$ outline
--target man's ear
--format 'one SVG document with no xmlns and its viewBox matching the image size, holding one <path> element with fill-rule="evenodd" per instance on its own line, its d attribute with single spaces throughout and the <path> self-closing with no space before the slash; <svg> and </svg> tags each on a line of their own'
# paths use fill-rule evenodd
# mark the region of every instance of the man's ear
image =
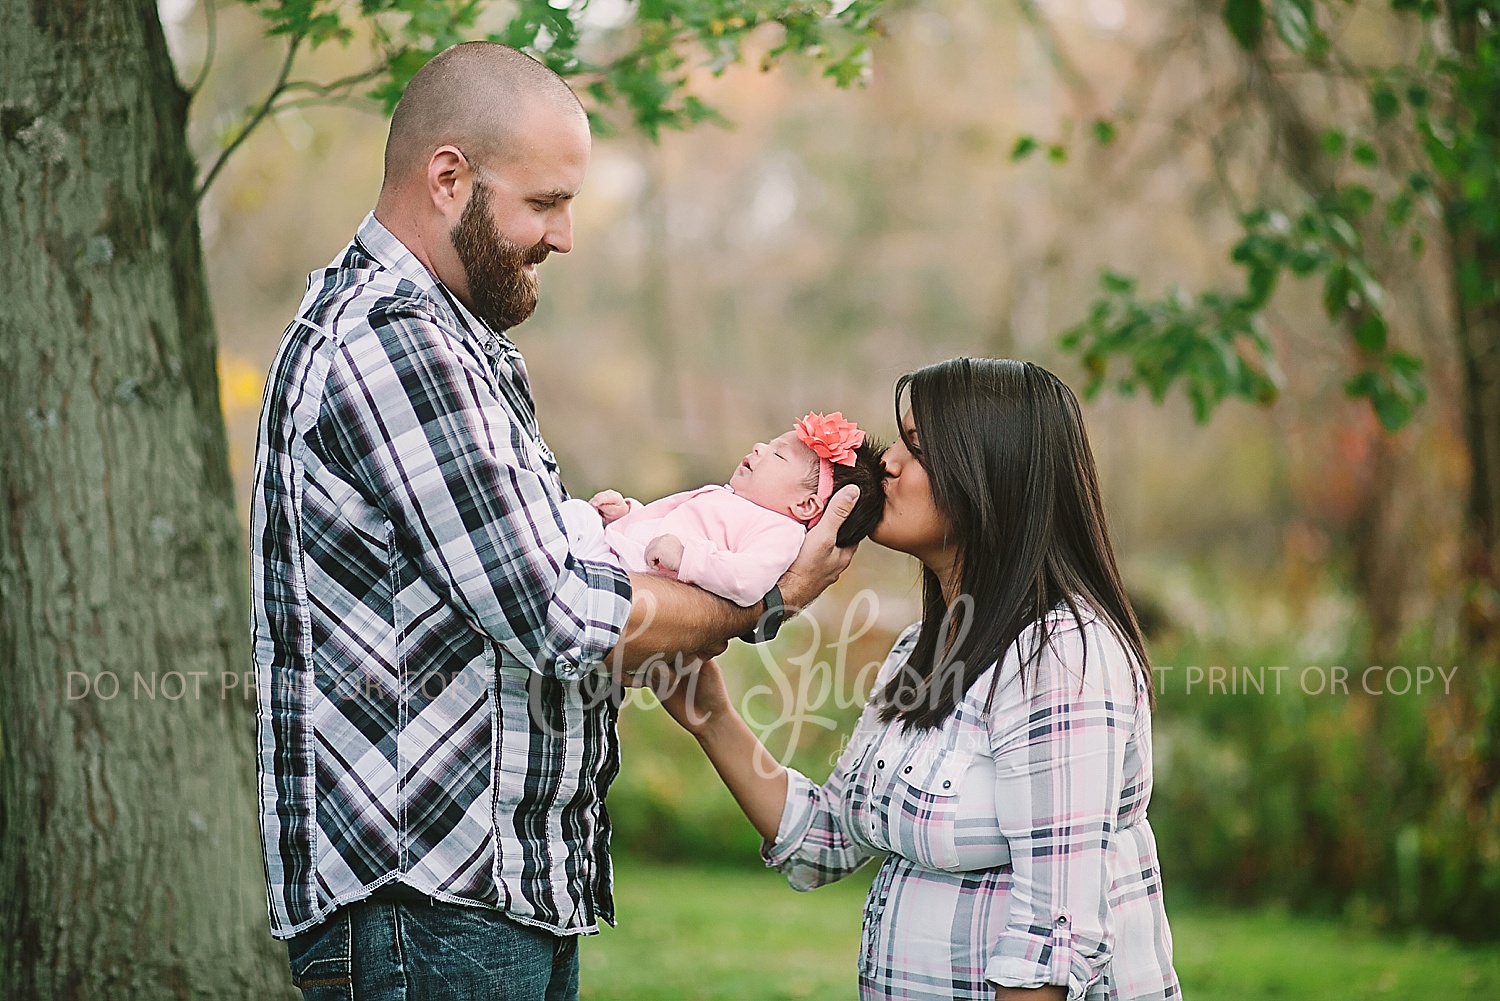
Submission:
<svg viewBox="0 0 1500 1001">
<path fill-rule="evenodd" d="M 427 191 L 437 211 L 452 222 L 456 223 L 466 203 L 472 183 L 473 171 L 460 150 L 451 145 L 437 147 L 429 159 L 426 172 Z"/>
<path fill-rule="evenodd" d="M 826 503 L 811 492 L 802 499 L 802 500 L 791 506 L 791 510 L 794 516 L 805 524 L 810 521 L 824 509 Z"/>
</svg>

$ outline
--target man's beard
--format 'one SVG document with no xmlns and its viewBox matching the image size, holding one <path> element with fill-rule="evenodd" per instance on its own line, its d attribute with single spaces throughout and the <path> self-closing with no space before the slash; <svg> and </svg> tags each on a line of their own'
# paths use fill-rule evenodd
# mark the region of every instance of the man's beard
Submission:
<svg viewBox="0 0 1500 1001">
<path fill-rule="evenodd" d="M 473 313 L 497 330 L 504 330 L 519 325 L 531 315 L 537 305 L 539 284 L 536 273 L 526 266 L 538 264 L 551 252 L 542 241 L 532 248 L 522 248 L 506 239 L 497 229 L 490 214 L 490 190 L 479 177 L 475 177 L 469 198 L 458 223 L 450 232 L 452 243 L 466 274 Z"/>
</svg>

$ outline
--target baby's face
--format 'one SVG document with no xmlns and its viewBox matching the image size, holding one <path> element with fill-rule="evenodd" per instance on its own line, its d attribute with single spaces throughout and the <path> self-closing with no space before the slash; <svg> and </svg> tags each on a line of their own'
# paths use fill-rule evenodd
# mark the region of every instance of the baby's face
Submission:
<svg viewBox="0 0 1500 1001">
<path fill-rule="evenodd" d="M 815 487 L 818 471 L 818 460 L 812 450 L 798 439 L 794 431 L 789 431 L 767 443 L 757 443 L 736 469 L 728 484 L 736 494 L 761 506 L 801 520 L 796 508 L 816 493 Z"/>
</svg>

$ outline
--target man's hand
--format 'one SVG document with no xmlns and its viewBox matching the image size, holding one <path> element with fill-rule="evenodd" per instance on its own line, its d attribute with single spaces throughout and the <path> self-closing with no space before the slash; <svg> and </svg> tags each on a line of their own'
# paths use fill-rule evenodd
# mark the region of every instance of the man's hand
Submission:
<svg viewBox="0 0 1500 1001">
<path fill-rule="evenodd" d="M 644 555 L 647 563 L 653 571 L 676 573 L 680 568 L 684 551 L 683 543 L 674 535 L 665 534 L 654 538 L 645 548 Z"/>
<path fill-rule="evenodd" d="M 778 583 L 785 605 L 790 609 L 803 609 L 837 579 L 852 559 L 856 547 L 841 549 L 835 545 L 838 530 L 852 511 L 859 498 L 859 487 L 848 484 L 830 499 L 826 513 L 814 528 L 809 531 L 796 559 Z"/>
<path fill-rule="evenodd" d="M 608 525 L 627 514 L 629 510 L 629 505 L 626 499 L 618 492 L 614 490 L 606 490 L 598 493 L 591 498 L 589 502 L 600 516 L 604 524 Z"/>
</svg>

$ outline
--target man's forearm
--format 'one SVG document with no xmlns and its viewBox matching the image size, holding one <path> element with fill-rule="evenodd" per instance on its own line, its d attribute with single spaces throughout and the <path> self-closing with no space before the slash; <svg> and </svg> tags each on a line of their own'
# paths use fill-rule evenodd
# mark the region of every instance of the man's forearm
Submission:
<svg viewBox="0 0 1500 1001">
<path fill-rule="evenodd" d="M 630 615 L 619 642 L 606 661 L 630 673 L 659 655 L 669 660 L 680 652 L 690 654 L 718 649 L 731 638 L 741 635 L 754 627 L 765 610 L 764 601 L 748 608 L 741 607 L 700 588 L 658 575 L 630 573 L 634 593 Z"/>
</svg>

